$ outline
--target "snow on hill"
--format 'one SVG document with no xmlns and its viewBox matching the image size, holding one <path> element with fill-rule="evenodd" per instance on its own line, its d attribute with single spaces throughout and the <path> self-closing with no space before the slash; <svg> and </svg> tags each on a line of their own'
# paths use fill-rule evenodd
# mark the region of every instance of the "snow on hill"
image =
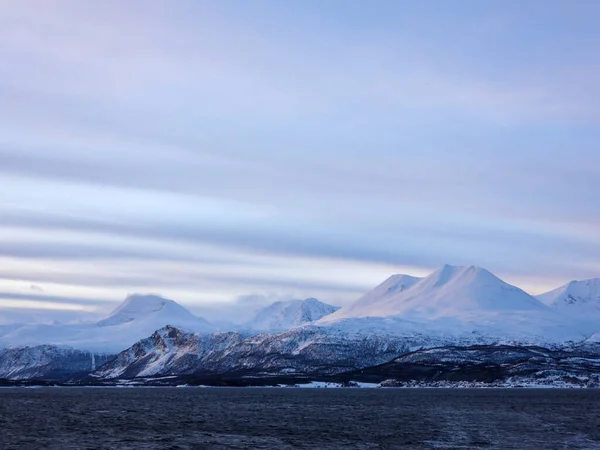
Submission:
<svg viewBox="0 0 600 450">
<path fill-rule="evenodd" d="M 185 308 L 172 300 L 166 299 L 156 295 L 150 295 L 134 294 L 129 296 L 106 318 L 97 322 L 97 325 L 102 327 L 109 326 L 117 326 L 133 322 L 156 322 L 160 323 L 159 327 L 154 329 L 153 331 L 164 326 L 166 320 L 167 324 L 174 325 L 185 328 L 188 327 L 195 330 L 203 328 L 208 330 L 213 328 L 209 322 L 194 315 Z"/>
<path fill-rule="evenodd" d="M 464 267 L 447 265 L 426 277 L 421 279 L 400 275 L 395 275 L 350 305 L 341 309 L 327 319 L 329 320 L 345 318 L 402 316 L 432 319 L 443 317 L 460 317 L 467 314 L 471 316 L 481 313 L 512 311 L 545 311 L 547 307 L 524 291 L 501 280 L 485 269 L 474 266 Z"/>
<path fill-rule="evenodd" d="M 416 334 L 443 337 L 449 342 L 458 338 L 468 338 L 474 343 L 493 340 L 505 342 L 520 341 L 532 343 L 557 342 L 569 340 L 582 340 L 595 331 L 590 323 L 577 323 L 566 320 L 553 310 L 522 290 L 503 281 L 485 269 L 474 266 L 452 266 L 446 265 L 425 278 L 417 279 L 400 275 L 391 278 L 353 303 L 318 321 L 318 325 L 342 332 L 353 330 L 358 333 L 374 332 L 412 336 Z M 401 280 L 399 287 L 393 280 Z"/>
<path fill-rule="evenodd" d="M 136 294 L 130 296 L 106 318 L 96 322 L 69 324 L 32 324 L 24 325 L 0 335 L 0 347 L 13 347 L 32 346 L 44 344 L 73 347 L 82 350 L 109 353 L 116 353 L 130 346 L 141 339 L 150 335 L 159 328 L 170 325 L 200 333 L 207 333 L 216 330 L 209 322 L 192 314 L 186 309 L 175 302 L 155 295 L 144 295 Z"/>
<path fill-rule="evenodd" d="M 570 283 L 548 292 L 537 296 L 538 300 L 562 313 L 569 313 L 586 315 L 589 314 L 600 315 L 600 278 L 580 281 L 571 281 Z"/>
<path fill-rule="evenodd" d="M 254 318 L 246 324 L 246 327 L 253 330 L 273 332 L 286 330 L 318 320 L 336 311 L 340 308 L 322 302 L 314 298 L 309 298 L 304 300 L 280 301 L 266 307 L 258 312 Z"/>
<path fill-rule="evenodd" d="M 600 344 L 600 332 L 599 332 L 592 334 L 585 342 L 588 344 Z"/>
<path fill-rule="evenodd" d="M 383 317 L 396 314 L 387 308 L 385 304 L 397 294 L 404 292 L 423 279 L 417 277 L 401 274 L 395 274 L 351 304 L 342 308 L 334 314 L 328 317 L 328 319 L 350 318 L 370 316 L 379 316 Z"/>
</svg>

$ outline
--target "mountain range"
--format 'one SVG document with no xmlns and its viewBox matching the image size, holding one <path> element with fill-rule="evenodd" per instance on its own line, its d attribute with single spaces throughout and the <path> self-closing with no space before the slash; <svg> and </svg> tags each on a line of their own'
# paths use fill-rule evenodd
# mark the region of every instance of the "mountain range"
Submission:
<svg viewBox="0 0 600 450">
<path fill-rule="evenodd" d="M 313 298 L 276 303 L 265 308 L 237 329 L 221 330 L 173 301 L 154 295 L 131 295 L 107 317 L 99 321 L 74 324 L 3 326 L 0 330 L 0 378 L 68 378 L 95 382 L 122 378 L 157 377 L 282 377 L 339 377 L 346 373 L 370 373 L 366 368 L 379 366 L 394 373 L 419 373 L 414 368 L 416 359 L 404 356 L 429 349 L 428 364 L 435 355 L 447 355 L 450 348 L 460 348 L 465 358 L 499 354 L 494 348 L 514 349 L 515 355 L 533 355 L 529 349 L 536 348 L 553 356 L 536 365 L 534 372 L 524 372 L 526 376 L 558 376 L 562 366 L 578 376 L 597 369 L 597 364 L 588 362 L 600 351 L 600 280 L 576 281 L 536 297 L 505 282 L 480 266 L 445 266 L 423 278 L 395 274 L 354 302 L 339 308 Z M 398 363 L 413 365 L 407 372 L 398 371 Z M 510 372 L 520 374 L 521 365 Z M 492 373 L 502 374 L 502 368 Z"/>
</svg>

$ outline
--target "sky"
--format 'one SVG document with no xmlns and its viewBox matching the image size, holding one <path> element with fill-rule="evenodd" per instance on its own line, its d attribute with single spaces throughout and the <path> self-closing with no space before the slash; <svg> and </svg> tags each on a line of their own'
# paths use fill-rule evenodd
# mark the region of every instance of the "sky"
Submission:
<svg viewBox="0 0 600 450">
<path fill-rule="evenodd" d="M 423 276 L 444 264 L 479 265 L 535 294 L 574 279 L 600 277 L 600 3 L 595 0 L 416 1 L 282 0 L 76 1 L 0 0 L 0 317 L 48 314 L 62 317 L 101 314 L 132 292 L 159 293 L 213 319 L 244 315 L 263 304 L 280 299 L 314 297 L 340 306 L 353 300 L 395 272 Z"/>
</svg>

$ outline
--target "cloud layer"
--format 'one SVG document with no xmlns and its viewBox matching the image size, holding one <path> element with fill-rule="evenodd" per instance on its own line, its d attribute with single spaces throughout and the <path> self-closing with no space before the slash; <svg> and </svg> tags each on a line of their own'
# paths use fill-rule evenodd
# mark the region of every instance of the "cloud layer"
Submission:
<svg viewBox="0 0 600 450">
<path fill-rule="evenodd" d="M 391 273 L 401 271 L 422 274 L 444 263 L 479 264 L 536 292 L 574 278 L 600 276 L 600 105 L 600 58 L 597 53 L 599 5 L 595 2 L 580 3 L 576 8 L 562 1 L 506 2 L 493 6 L 466 1 L 449 11 L 425 3 L 379 2 L 375 5 L 349 1 L 249 4 L 242 2 L 90 2 L 64 1 L 57 5 L 11 0 L 0 5 L 0 254 L 0 302 L 38 301 L 65 305 L 115 301 L 137 290 L 159 292 L 199 310 L 209 305 L 239 307 L 242 300 L 317 296 L 336 304 L 349 301 Z"/>
</svg>

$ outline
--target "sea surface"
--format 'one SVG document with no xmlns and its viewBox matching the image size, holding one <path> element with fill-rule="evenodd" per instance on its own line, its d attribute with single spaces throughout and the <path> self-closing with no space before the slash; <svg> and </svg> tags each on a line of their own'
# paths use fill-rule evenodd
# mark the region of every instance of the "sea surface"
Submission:
<svg viewBox="0 0 600 450">
<path fill-rule="evenodd" d="M 600 449 L 600 390 L 514 389 L 403 389 L 193 388 L 64 388 L 0 389 L 0 449 L 323 449 L 545 449 Z"/>
</svg>

